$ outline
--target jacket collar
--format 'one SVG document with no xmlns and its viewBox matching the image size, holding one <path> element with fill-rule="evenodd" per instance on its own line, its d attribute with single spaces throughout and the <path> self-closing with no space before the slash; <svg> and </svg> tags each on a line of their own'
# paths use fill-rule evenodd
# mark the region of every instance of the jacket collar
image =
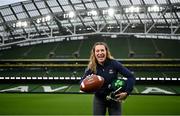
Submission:
<svg viewBox="0 0 180 116">
<path fill-rule="evenodd" d="M 110 59 L 106 58 L 105 62 L 102 64 L 102 65 L 97 62 L 97 66 L 103 67 L 107 65 L 109 63 Z"/>
</svg>

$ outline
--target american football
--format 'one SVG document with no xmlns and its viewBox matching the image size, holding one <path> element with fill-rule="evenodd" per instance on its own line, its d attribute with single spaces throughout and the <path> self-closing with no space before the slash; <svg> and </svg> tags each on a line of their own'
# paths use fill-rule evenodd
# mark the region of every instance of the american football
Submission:
<svg viewBox="0 0 180 116">
<path fill-rule="evenodd" d="M 81 91 L 89 93 L 90 92 L 94 92 L 101 88 L 104 82 L 104 78 L 98 75 L 92 74 L 94 75 L 89 75 L 81 82 L 80 89 Z"/>
</svg>

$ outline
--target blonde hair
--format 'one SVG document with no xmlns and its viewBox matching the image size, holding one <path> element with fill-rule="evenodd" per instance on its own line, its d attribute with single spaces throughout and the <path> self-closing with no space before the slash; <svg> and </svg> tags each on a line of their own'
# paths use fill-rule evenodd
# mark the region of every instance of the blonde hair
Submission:
<svg viewBox="0 0 180 116">
<path fill-rule="evenodd" d="M 96 42 L 93 46 L 91 50 L 91 54 L 89 60 L 88 68 L 92 71 L 94 72 L 92 73 L 96 73 L 97 61 L 96 57 L 95 56 L 95 47 L 98 45 L 103 45 L 105 47 L 106 51 L 106 59 L 114 59 L 109 50 L 109 48 L 107 44 L 103 42 Z"/>
</svg>

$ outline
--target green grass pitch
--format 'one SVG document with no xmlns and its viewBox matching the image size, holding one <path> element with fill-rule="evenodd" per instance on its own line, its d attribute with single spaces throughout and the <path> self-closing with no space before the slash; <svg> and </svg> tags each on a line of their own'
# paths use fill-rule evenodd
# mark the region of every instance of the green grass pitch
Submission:
<svg viewBox="0 0 180 116">
<path fill-rule="evenodd" d="M 4 94 L 0 94 L 0 115 L 92 115 L 92 103 L 93 95 L 91 94 L 38 94 L 26 93 L 28 94 L 22 93 L 2 93 Z M 123 103 L 122 104 L 123 111 L 123 115 L 180 115 L 180 109 L 179 111 L 180 101 L 180 97 L 178 96 L 162 96 L 144 95 L 146 96 L 140 95 L 131 95 L 133 96 L 129 96 L 127 100 Z"/>
</svg>

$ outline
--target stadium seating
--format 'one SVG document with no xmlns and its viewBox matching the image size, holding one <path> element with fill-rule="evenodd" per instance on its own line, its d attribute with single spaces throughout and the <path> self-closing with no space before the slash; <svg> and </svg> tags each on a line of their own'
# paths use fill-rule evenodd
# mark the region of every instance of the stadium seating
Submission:
<svg viewBox="0 0 180 116">
<path fill-rule="evenodd" d="M 58 43 L 57 47 L 54 49 L 54 57 L 52 58 L 59 59 L 68 59 L 76 57 L 74 55 L 74 54 L 77 50 L 78 51 L 79 46 L 80 42 L 81 41 L 65 41 Z"/>
<path fill-rule="evenodd" d="M 176 40 L 172 40 L 148 39 L 149 38 L 144 39 L 140 39 L 128 37 L 115 38 L 105 37 L 99 35 L 95 37 L 94 36 L 90 36 L 87 38 L 83 40 L 67 40 L 60 42 L 58 42 L 34 45 L 22 47 L 13 47 L 12 49 L 4 50 L 0 51 L 0 59 L 56 59 L 88 59 L 90 54 L 90 51 L 94 43 L 98 41 L 103 41 L 107 43 L 113 56 L 118 59 L 138 58 L 142 58 L 146 59 L 151 58 L 176 58 L 176 59 L 180 58 L 180 53 L 179 55 L 176 51 L 180 48 L 179 47 L 180 42 Z M 63 68 L 65 69 L 53 69 L 53 68 L 46 70 L 42 69 L 32 70 L 13 70 L 9 69 L 5 70 L 0 70 L 0 77 L 41 77 L 72 77 L 70 76 L 80 77 L 83 75 L 85 66 L 84 68 L 83 66 L 83 70 L 78 68 L 76 70 L 75 68 L 69 69 Z M 135 71 L 135 76 L 138 78 L 180 78 L 180 73 L 177 71 L 153 71 L 142 70 L 138 71 Z M 155 53 L 161 53 L 163 54 L 159 57 L 155 56 L 158 55 Z M 133 56 L 130 56 L 130 53 L 132 53 Z"/>
<path fill-rule="evenodd" d="M 0 51 L 0 59 L 42 59 L 53 58 L 58 59 L 81 58 L 85 59 L 89 58 L 91 48 L 94 43 L 98 41 L 102 41 L 106 42 L 109 46 L 111 52 L 114 57 L 122 59 L 123 58 L 129 58 L 130 53 L 134 54 L 133 58 L 158 58 L 157 53 L 160 53 L 160 57 L 167 58 L 180 58 L 180 54 L 178 54 L 174 51 L 179 49 L 180 43 L 179 41 L 175 40 L 165 40 L 155 39 L 153 40 L 148 38 L 144 39 L 140 39 L 128 37 L 115 38 L 105 37 L 101 37 L 97 36 L 97 38 L 91 37 L 91 35 L 88 39 L 80 40 L 67 41 L 67 40 L 61 42 L 55 43 L 50 43 L 34 45 L 23 47 L 13 47 L 12 49 L 4 50 Z"/>
<path fill-rule="evenodd" d="M 175 51 L 179 50 L 180 46 L 179 48 L 180 44 L 180 42 L 177 40 L 160 40 L 156 39 L 155 42 L 157 46 L 159 49 L 160 50 L 163 52 L 164 56 L 164 58 L 180 58 L 180 54 Z"/>
</svg>

